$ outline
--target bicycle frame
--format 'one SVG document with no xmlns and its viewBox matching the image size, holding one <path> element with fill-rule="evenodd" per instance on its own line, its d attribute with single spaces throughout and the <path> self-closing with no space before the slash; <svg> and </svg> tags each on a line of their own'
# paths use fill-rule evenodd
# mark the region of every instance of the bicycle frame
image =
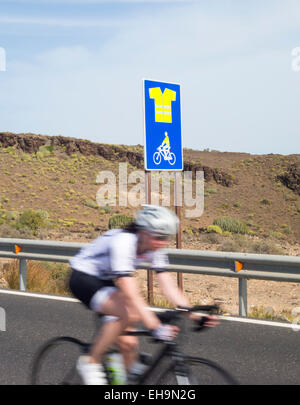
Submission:
<svg viewBox="0 0 300 405">
<path fill-rule="evenodd" d="M 171 342 L 169 343 L 164 343 L 164 345 L 155 357 L 153 362 L 150 366 L 145 372 L 145 373 L 138 378 L 136 382 L 137 385 L 142 385 L 147 379 L 154 371 L 161 362 L 164 357 L 171 357 L 172 359 L 171 364 L 164 372 L 161 377 L 163 377 L 167 374 L 173 369 L 174 369 L 176 376 L 181 379 L 181 384 L 184 384 L 183 380 L 186 380 L 188 375 L 188 371 L 186 366 L 184 362 L 186 356 L 179 351 L 175 342 Z"/>
<path fill-rule="evenodd" d="M 163 156 L 164 160 L 170 160 L 171 157 L 170 150 L 169 150 L 168 154 L 165 148 L 161 146 L 160 145 L 157 149 L 159 153 Z"/>
</svg>

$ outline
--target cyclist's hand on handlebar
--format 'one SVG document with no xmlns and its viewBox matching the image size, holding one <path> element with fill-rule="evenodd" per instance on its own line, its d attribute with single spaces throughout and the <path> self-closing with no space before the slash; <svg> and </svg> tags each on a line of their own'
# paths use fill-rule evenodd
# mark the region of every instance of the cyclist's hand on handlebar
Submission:
<svg viewBox="0 0 300 405">
<path fill-rule="evenodd" d="M 152 330 L 151 335 L 155 338 L 162 341 L 171 341 L 177 336 L 179 329 L 177 326 L 165 324 L 160 324 L 156 329 Z"/>
<path fill-rule="evenodd" d="M 200 330 L 200 328 L 207 327 L 214 327 L 218 325 L 219 323 L 218 317 L 211 315 L 202 316 L 191 313 L 189 315 L 189 318 L 193 320 L 197 325 L 197 327 L 196 328 Z"/>
</svg>

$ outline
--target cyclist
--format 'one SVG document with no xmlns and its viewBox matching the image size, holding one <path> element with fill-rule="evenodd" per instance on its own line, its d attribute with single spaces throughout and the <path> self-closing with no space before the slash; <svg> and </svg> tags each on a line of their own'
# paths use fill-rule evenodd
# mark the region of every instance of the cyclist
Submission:
<svg viewBox="0 0 300 405">
<path fill-rule="evenodd" d="M 106 316 L 105 321 L 92 345 L 89 356 L 81 356 L 77 363 L 77 369 L 85 384 L 92 385 L 100 385 L 107 384 L 106 376 L 101 363 L 103 355 L 111 345 L 117 344 L 123 356 L 126 369 L 130 371 L 137 364 L 137 354 L 138 338 L 130 336 L 119 336 L 129 326 L 140 321 L 151 331 L 153 336 L 163 340 L 171 340 L 177 335 L 178 327 L 163 324 L 149 308 L 139 292 L 136 279 L 132 276 L 139 263 L 148 261 L 156 272 L 160 286 L 165 296 L 174 304 L 178 306 L 190 306 L 188 301 L 171 277 L 164 269 L 168 263 L 167 255 L 160 249 L 167 247 L 169 236 L 176 233 L 178 224 L 178 218 L 173 212 L 163 207 L 151 205 L 145 205 L 138 213 L 134 222 L 124 229 L 115 229 L 106 232 L 84 248 L 69 261 L 72 271 L 69 284 L 72 293 L 90 309 Z M 207 326 L 214 326 L 216 322 L 214 317 L 209 317 Z"/>
<path fill-rule="evenodd" d="M 165 154 L 168 159 L 170 158 L 170 144 L 169 137 L 167 132 L 165 132 L 165 137 L 161 145 L 162 149 L 163 150 Z"/>
</svg>

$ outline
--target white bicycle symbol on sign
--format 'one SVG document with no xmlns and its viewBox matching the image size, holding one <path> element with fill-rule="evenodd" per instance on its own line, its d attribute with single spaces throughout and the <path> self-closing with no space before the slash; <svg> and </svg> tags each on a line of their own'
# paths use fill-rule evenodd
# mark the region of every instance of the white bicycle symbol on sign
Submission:
<svg viewBox="0 0 300 405">
<path fill-rule="evenodd" d="M 157 150 L 153 155 L 153 160 L 156 165 L 159 165 L 161 162 L 163 156 L 163 159 L 169 161 L 170 165 L 174 165 L 176 161 L 176 157 L 174 153 L 172 152 L 170 152 L 170 145 L 165 143 L 165 140 L 157 149 Z M 166 135 L 168 134 L 166 133 L 165 133 Z"/>
</svg>

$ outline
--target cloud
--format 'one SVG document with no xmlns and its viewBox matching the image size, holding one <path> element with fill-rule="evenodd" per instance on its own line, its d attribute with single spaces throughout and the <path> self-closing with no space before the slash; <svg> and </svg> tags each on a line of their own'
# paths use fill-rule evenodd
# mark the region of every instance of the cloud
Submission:
<svg viewBox="0 0 300 405">
<path fill-rule="evenodd" d="M 0 16 L 0 23 L 5 24 L 13 24 L 36 25 L 57 27 L 78 28 L 83 28 L 100 27 L 104 28 L 124 26 L 125 25 L 124 21 L 113 18 L 111 19 L 81 19 L 71 18 L 67 19 L 55 18 L 35 17 L 37 18 L 29 17 L 22 17 Z"/>
<path fill-rule="evenodd" d="M 11 0 L 10 3 L 29 4 L 54 4 L 72 4 L 70 5 L 79 4 L 85 4 L 83 5 L 90 4 L 165 4 L 188 3 L 194 3 L 199 0 Z"/>
</svg>

